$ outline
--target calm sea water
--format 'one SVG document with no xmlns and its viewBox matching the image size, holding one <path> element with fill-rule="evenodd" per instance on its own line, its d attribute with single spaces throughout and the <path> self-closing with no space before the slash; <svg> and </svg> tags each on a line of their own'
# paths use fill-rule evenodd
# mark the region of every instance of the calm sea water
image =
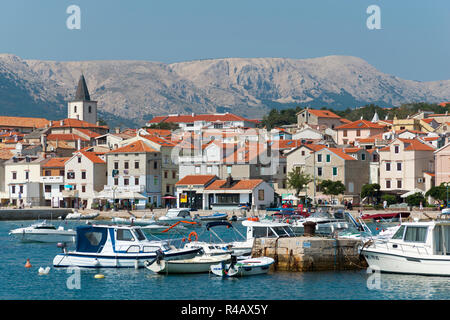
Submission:
<svg viewBox="0 0 450 320">
<path fill-rule="evenodd" d="M 206 274 L 190 275 L 157 275 L 146 269 L 81 269 L 80 289 L 69 289 L 67 282 L 72 273 L 68 273 L 67 269 L 51 268 L 49 275 L 38 275 L 38 267 L 52 266 L 53 257 L 61 251 L 55 244 L 21 243 L 8 235 L 9 230 L 19 227 L 30 225 L 31 221 L 0 222 L 0 300 L 29 300 L 33 299 L 46 300 L 179 300 L 218 300 L 329 300 L 414 300 L 418 299 L 445 300 L 450 299 L 450 278 L 389 274 L 381 274 L 379 289 L 371 289 L 367 286 L 369 275 L 365 270 L 353 271 L 310 272 L 303 273 L 271 272 L 266 275 L 238 278 L 223 279 Z M 231 239 L 234 233 L 224 230 L 220 235 L 225 240 Z M 33 266 L 29 269 L 24 267 L 27 257 Z M 64 227 L 76 227 L 77 222 L 68 222 Z M 95 279 L 94 274 L 102 273 L 105 279 Z M 199 232 L 201 240 L 210 238 L 204 233 Z M 238 223 L 234 224 L 238 230 L 244 231 L 242 226 Z"/>
</svg>

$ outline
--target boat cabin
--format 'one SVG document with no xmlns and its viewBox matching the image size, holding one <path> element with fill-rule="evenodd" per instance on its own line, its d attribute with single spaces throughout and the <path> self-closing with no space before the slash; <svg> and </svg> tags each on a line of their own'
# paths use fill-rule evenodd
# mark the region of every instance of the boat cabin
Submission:
<svg viewBox="0 0 450 320">
<path fill-rule="evenodd" d="M 189 218 L 191 217 L 190 212 L 188 209 L 184 208 L 172 208 L 174 209 L 169 209 L 165 216 L 168 218 L 173 218 L 180 217 L 184 218 L 188 217 Z"/>
<path fill-rule="evenodd" d="M 430 222 L 413 222 L 403 223 L 389 241 L 388 246 L 392 246 L 392 248 L 399 248 L 406 251 L 413 251 L 430 255 L 450 255 L 450 221 L 432 221 Z"/>
<path fill-rule="evenodd" d="M 294 237 L 295 233 L 288 223 L 284 223 L 266 222 L 245 220 L 241 224 L 247 228 L 247 239 L 251 239 L 265 237 L 271 238 L 286 237 Z"/>
<path fill-rule="evenodd" d="M 167 243 L 158 241 L 149 241 L 144 234 L 140 227 L 132 226 L 96 225 L 77 226 L 76 252 L 83 252 L 98 253 L 102 252 L 125 253 L 154 252 L 160 249 L 164 251 L 171 249 Z"/>
</svg>

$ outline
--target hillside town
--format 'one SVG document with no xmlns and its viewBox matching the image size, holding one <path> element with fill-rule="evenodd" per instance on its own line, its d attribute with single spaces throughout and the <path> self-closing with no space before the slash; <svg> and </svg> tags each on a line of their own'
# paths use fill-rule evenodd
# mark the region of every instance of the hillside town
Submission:
<svg viewBox="0 0 450 320">
<path fill-rule="evenodd" d="M 404 118 L 380 119 L 376 112 L 371 119 L 347 120 L 330 111 L 306 108 L 297 113 L 297 123 L 269 129 L 261 127 L 260 120 L 250 119 L 230 113 L 212 114 L 170 114 L 153 117 L 143 128 L 109 128 L 99 121 L 97 113 L 97 101 L 92 100 L 85 79 L 82 74 L 72 100 L 67 103 L 67 118 L 58 120 L 39 118 L 0 116 L 0 202 L 2 206 L 15 208 L 42 207 L 110 210 L 117 208 L 132 210 L 175 207 L 184 207 L 202 210 L 233 210 L 243 206 L 258 210 L 285 205 L 293 196 L 306 206 L 321 203 L 336 203 L 354 206 L 393 206 L 405 203 L 408 196 L 422 195 L 420 206 L 444 206 L 445 199 L 433 198 L 428 191 L 434 187 L 446 186 L 450 179 L 450 115 L 422 111 Z M 374 186 L 381 198 L 363 192 L 368 186 Z M 329 188 L 325 182 L 332 183 L 340 182 L 341 188 Z M 295 177 L 306 179 L 299 187 L 294 184 Z M 162 129 L 162 123 L 175 130 Z"/>
</svg>

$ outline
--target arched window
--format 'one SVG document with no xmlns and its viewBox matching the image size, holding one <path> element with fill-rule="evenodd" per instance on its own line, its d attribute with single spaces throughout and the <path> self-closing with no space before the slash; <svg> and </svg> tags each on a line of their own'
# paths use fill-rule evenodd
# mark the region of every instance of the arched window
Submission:
<svg viewBox="0 0 450 320">
<path fill-rule="evenodd" d="M 78 112 L 77 111 L 77 106 L 74 106 L 74 113 Z"/>
<path fill-rule="evenodd" d="M 90 105 L 88 108 L 88 112 L 91 113 L 92 113 L 92 108 Z"/>
</svg>

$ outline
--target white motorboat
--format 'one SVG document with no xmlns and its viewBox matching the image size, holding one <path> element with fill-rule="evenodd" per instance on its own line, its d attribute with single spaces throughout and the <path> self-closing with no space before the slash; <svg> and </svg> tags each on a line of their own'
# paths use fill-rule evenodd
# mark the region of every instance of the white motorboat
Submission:
<svg viewBox="0 0 450 320">
<path fill-rule="evenodd" d="M 170 245 L 168 241 L 162 240 L 148 240 L 142 231 L 140 226 L 98 225 L 87 225 L 83 226 L 79 226 L 76 231 L 76 249 L 73 251 L 67 251 L 64 247 L 64 252 L 55 256 L 52 263 L 56 267 L 68 267 L 72 266 L 98 268 L 106 267 L 111 268 L 133 267 L 136 268 L 144 267 L 144 261 L 156 258 L 158 252 L 162 252 L 167 260 L 178 259 L 188 259 L 196 256 L 200 249 L 178 249 Z"/>
<path fill-rule="evenodd" d="M 237 230 L 233 226 L 230 222 L 226 221 L 210 221 L 205 226 L 206 231 L 209 231 L 219 242 L 215 241 L 214 243 L 212 240 L 208 242 L 204 241 L 198 241 L 198 235 L 194 231 L 190 233 L 188 238 L 189 242 L 185 244 L 185 248 L 189 247 L 193 248 L 198 247 L 202 248 L 204 253 L 210 255 L 222 255 L 226 253 L 236 255 L 242 255 L 242 253 L 238 251 L 236 253 L 231 243 L 225 243 L 213 229 L 213 228 L 221 226 L 225 227 L 232 230 L 238 234 L 241 239 L 245 239 L 243 235 Z M 251 247 L 250 250 L 251 253 Z"/>
<path fill-rule="evenodd" d="M 367 261 L 370 268 L 384 272 L 427 275 L 446 276 L 450 276 L 450 220 L 432 220 L 434 221 L 421 222 L 417 221 L 413 222 L 402 223 L 392 237 L 383 239 L 377 239 L 368 241 L 361 247 L 360 251 Z"/>
<path fill-rule="evenodd" d="M 163 258 L 156 258 L 152 260 L 148 260 L 144 262 L 145 267 L 150 270 L 156 273 L 166 274 L 169 273 L 205 273 L 209 272 L 211 266 L 217 264 L 223 263 L 227 263 L 231 261 L 231 254 L 214 255 L 202 254 L 192 258 L 188 259 L 172 260 L 166 260 Z"/>
<path fill-rule="evenodd" d="M 75 242 L 76 236 L 76 231 L 71 229 L 66 229 L 62 226 L 56 227 L 55 225 L 48 223 L 44 219 L 44 221 L 35 223 L 30 226 L 16 229 L 10 231 L 9 235 L 11 235 L 23 242 L 36 242 L 55 243 L 62 242 L 71 243 Z"/>
<path fill-rule="evenodd" d="M 246 227 L 246 239 L 243 241 L 236 241 L 228 243 L 231 247 L 233 251 L 233 255 L 240 256 L 250 256 L 253 247 L 254 239 L 264 237 L 271 238 L 292 237 L 296 236 L 289 223 L 269 221 L 270 220 L 259 221 L 256 219 L 250 219 L 248 220 L 242 221 L 242 225 Z"/>
<path fill-rule="evenodd" d="M 152 218 L 144 218 L 146 217 L 138 218 L 134 216 L 133 216 L 129 218 L 115 217 L 111 218 L 112 222 L 117 224 L 132 225 L 145 226 L 152 225 L 156 224 L 156 220 Z"/>
<path fill-rule="evenodd" d="M 216 212 L 215 213 L 208 215 L 200 215 L 196 214 L 195 217 L 195 218 L 200 220 L 203 221 L 219 221 L 226 220 L 228 219 L 228 215 L 226 213 L 222 213 Z"/>
<path fill-rule="evenodd" d="M 331 234 L 336 231 L 337 232 L 345 230 L 353 226 L 359 228 L 360 226 L 356 224 L 354 219 L 351 215 L 347 213 L 342 210 L 338 210 L 332 214 L 327 210 L 327 207 L 319 207 L 318 210 L 307 217 L 302 219 L 296 220 L 291 223 L 292 227 L 296 234 L 304 234 L 304 222 L 312 222 L 316 223 L 315 229 L 315 233 L 320 234 L 327 235 Z"/>
<path fill-rule="evenodd" d="M 231 263 L 227 264 L 223 262 L 219 264 L 212 265 L 210 269 L 212 273 L 218 276 L 222 277 L 245 276 L 253 275 L 266 274 L 269 270 L 270 266 L 274 263 L 274 259 L 269 257 L 257 257 L 259 258 L 254 258 L 236 261 L 232 261 Z"/>
<path fill-rule="evenodd" d="M 158 218 L 158 223 L 170 225 L 180 221 L 194 221 L 191 216 L 190 211 L 189 209 L 183 208 L 172 208 L 167 211 L 166 216 L 162 216 Z"/>
<path fill-rule="evenodd" d="M 99 216 L 99 212 L 96 212 L 88 214 L 82 214 L 77 211 L 75 211 L 75 212 L 67 214 L 65 218 L 63 219 L 68 220 L 85 220 L 94 219 Z"/>
</svg>

